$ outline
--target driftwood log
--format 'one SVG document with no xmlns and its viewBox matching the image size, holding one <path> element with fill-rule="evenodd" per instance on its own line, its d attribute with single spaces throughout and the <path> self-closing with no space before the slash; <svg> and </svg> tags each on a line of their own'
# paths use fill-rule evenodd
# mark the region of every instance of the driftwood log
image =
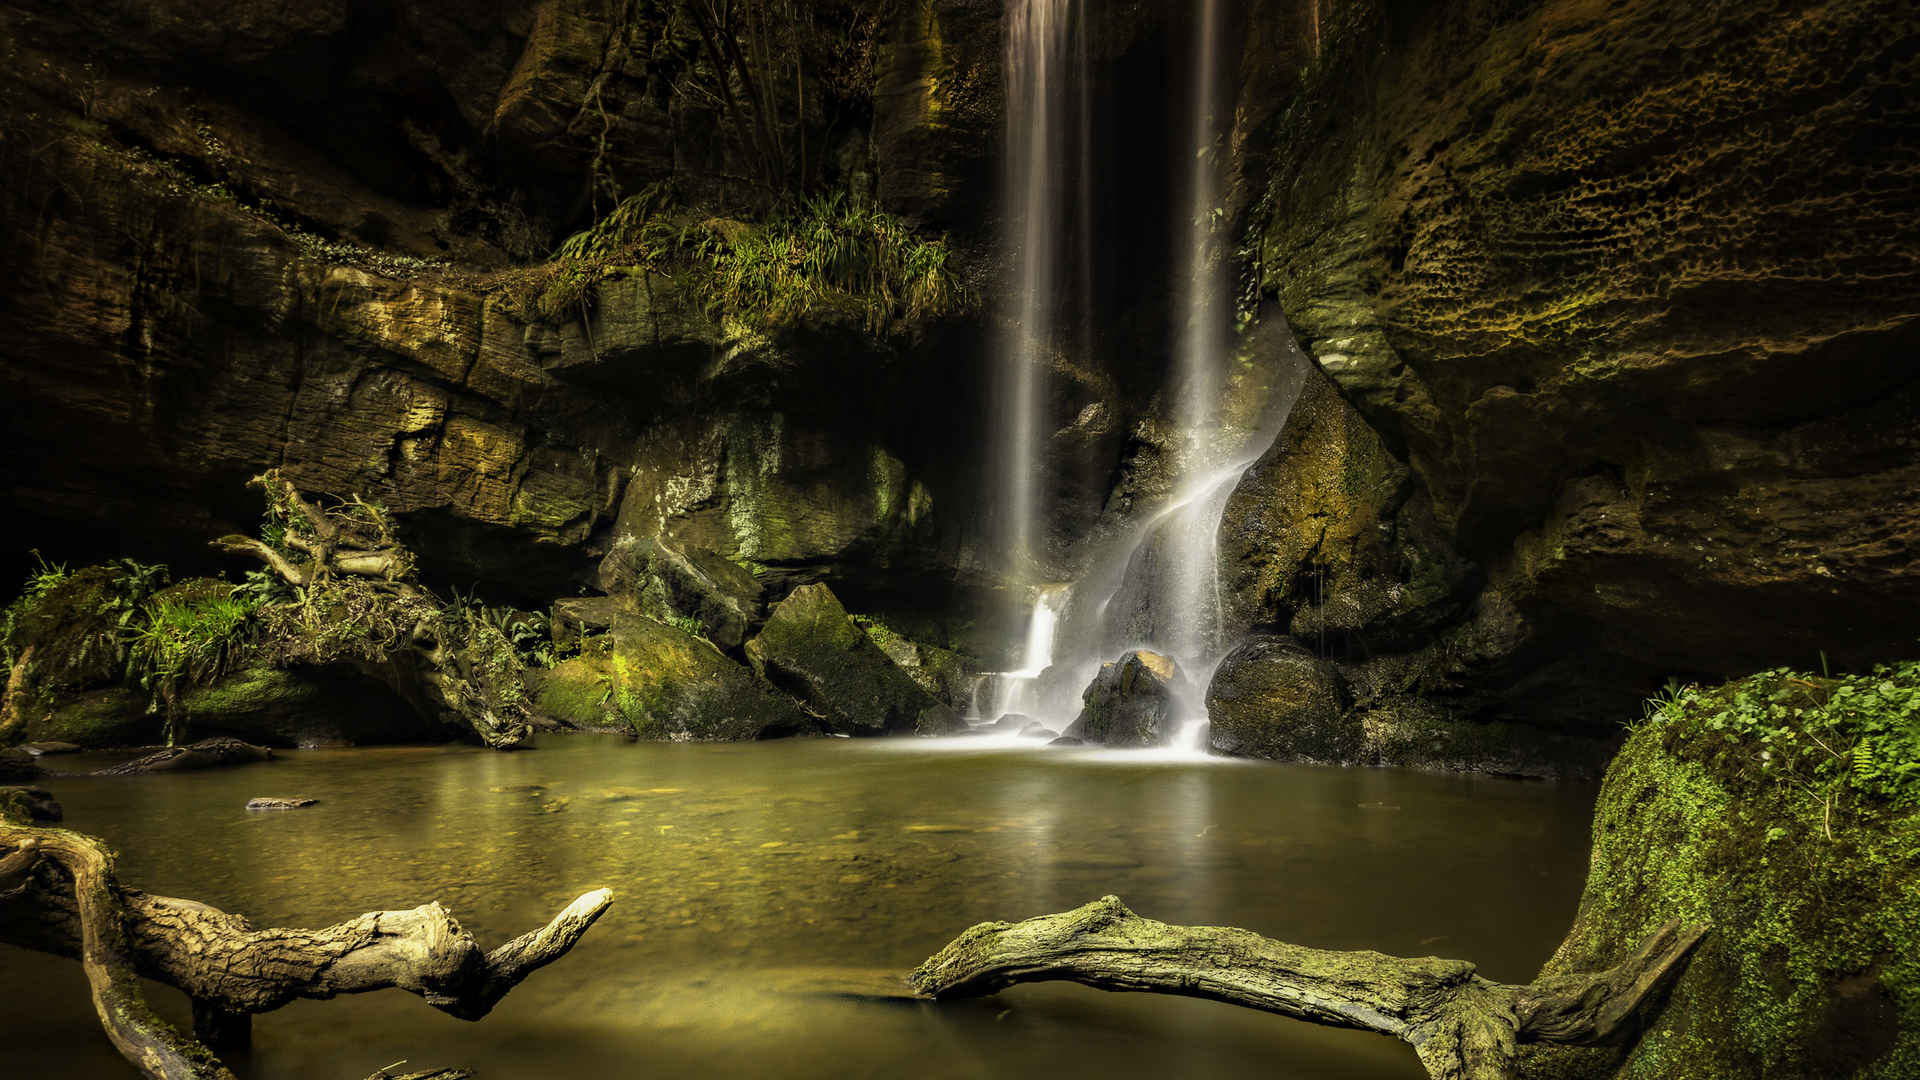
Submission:
<svg viewBox="0 0 1920 1080">
<path fill-rule="evenodd" d="M 487 951 L 437 902 L 402 911 L 371 912 L 322 929 L 254 928 L 245 919 L 193 901 L 152 895 L 122 886 L 115 879 L 113 854 L 100 840 L 69 830 L 28 825 L 18 808 L 0 804 L 0 942 L 81 959 L 88 978 L 96 1011 L 110 1040 L 125 1058 L 153 1080 L 232 1080 L 212 1051 L 246 1044 L 252 1016 L 294 1001 L 393 988 L 414 992 L 435 1008 L 466 1020 L 478 1020 L 530 973 L 564 956 L 613 901 L 610 889 L 580 895 L 545 926 Z M 194 1035 L 179 1032 L 153 1013 L 141 992 L 142 976 L 186 992 L 193 1006 Z"/>
<path fill-rule="evenodd" d="M 310 499 L 275 469 L 253 478 L 248 484 L 266 493 L 270 518 L 282 524 L 275 544 L 235 533 L 219 538 L 211 545 L 224 553 L 254 558 L 302 596 L 302 605 L 330 582 L 349 580 L 380 595 L 385 613 L 400 620 L 392 641 L 375 656 L 304 658 L 319 661 L 350 659 L 368 675 L 386 683 L 420 711 L 439 715 L 471 729 L 490 747 L 507 750 L 520 744 L 532 733 L 518 663 L 508 672 L 477 654 L 475 636 L 498 632 L 469 626 L 465 636 L 455 633 L 438 600 L 417 582 L 413 555 L 398 541 L 386 510 L 357 497 L 327 505 Z M 502 638 L 491 652 L 499 657 Z"/>
<path fill-rule="evenodd" d="M 1507 1080 L 1522 1042 L 1602 1046 L 1634 1034 L 1642 1008 L 1665 993 L 1707 928 L 1670 925 L 1648 938 L 1636 954 L 1607 972 L 1546 978 L 1521 987 L 1482 979 L 1470 962 L 1437 958 L 1405 959 L 1368 951 L 1325 951 L 1278 942 L 1240 928 L 1171 926 L 1138 916 L 1112 895 L 1073 910 L 1014 923 L 994 922 L 973 926 L 914 971 L 909 979 L 916 993 L 937 999 L 985 996 L 1019 983 L 1062 979 L 1106 990 L 1155 992 L 1212 999 L 1325 1025 L 1378 1032 L 1409 1042 L 1434 1080 Z"/>
</svg>

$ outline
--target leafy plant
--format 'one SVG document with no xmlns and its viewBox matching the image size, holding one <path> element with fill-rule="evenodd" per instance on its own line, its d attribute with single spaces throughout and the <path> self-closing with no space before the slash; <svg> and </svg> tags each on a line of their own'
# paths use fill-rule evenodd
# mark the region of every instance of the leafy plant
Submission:
<svg viewBox="0 0 1920 1080">
<path fill-rule="evenodd" d="M 1734 768 L 1739 773 L 1795 786 L 1831 810 L 1840 800 L 1877 800 L 1905 805 L 1920 804 L 1920 660 L 1875 667 L 1869 674 L 1834 679 L 1780 669 L 1766 671 L 1717 689 L 1672 685 L 1649 705 L 1644 724 L 1662 729 L 1668 745 Z"/>
<path fill-rule="evenodd" d="M 211 683 L 235 668 L 253 639 L 256 601 L 236 588 L 223 596 L 186 599 L 165 596 L 144 606 L 143 618 L 128 638 L 127 677 L 152 694 L 153 708 L 166 714 L 168 745 L 173 745 L 184 733 L 184 720 L 179 705 L 180 696 L 189 687 Z"/>
<path fill-rule="evenodd" d="M 691 636 L 704 639 L 708 636 L 709 630 L 705 622 L 697 617 L 673 614 L 666 616 L 666 624 Z"/>
</svg>

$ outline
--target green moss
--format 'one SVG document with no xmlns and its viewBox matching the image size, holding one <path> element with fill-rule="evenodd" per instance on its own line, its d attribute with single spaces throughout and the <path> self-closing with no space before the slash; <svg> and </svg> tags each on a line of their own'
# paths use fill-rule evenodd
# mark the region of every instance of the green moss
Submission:
<svg viewBox="0 0 1920 1080">
<path fill-rule="evenodd" d="M 1617 1065 L 1607 1051 L 1541 1053 L 1528 1076 L 1710 1077 L 1801 1076 L 1887 1078 L 1920 1075 L 1920 807 L 1911 782 L 1915 733 L 1920 730 L 1920 665 L 1907 663 L 1843 681 L 1772 671 L 1713 690 L 1676 691 L 1636 728 L 1609 772 L 1596 811 L 1592 866 L 1579 917 L 1548 971 L 1594 970 L 1616 962 L 1645 935 L 1669 920 L 1706 921 L 1714 928 L 1648 1033 Z"/>
</svg>

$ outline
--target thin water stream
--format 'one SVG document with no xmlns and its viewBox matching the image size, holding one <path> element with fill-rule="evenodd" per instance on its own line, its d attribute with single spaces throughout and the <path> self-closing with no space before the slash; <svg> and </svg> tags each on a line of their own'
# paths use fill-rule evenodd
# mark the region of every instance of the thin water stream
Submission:
<svg viewBox="0 0 1920 1080">
<path fill-rule="evenodd" d="M 1063 910 L 1111 891 L 1143 914 L 1173 922 L 1240 925 L 1302 944 L 1472 958 L 1492 979 L 1530 979 L 1570 921 L 1585 867 L 1592 788 L 1380 770 L 1345 770 L 915 741 L 809 740 L 727 745 L 634 745 L 615 738 L 568 737 L 516 755 L 448 747 L 295 752 L 272 764 L 194 775 L 50 780 L 71 825 L 117 844 L 128 883 L 241 911 L 259 924 L 319 925 L 369 910 L 442 900 L 487 944 L 540 924 L 579 890 L 607 884 L 618 902 L 572 955 L 529 979 L 478 1025 L 454 1021 L 400 991 L 297 1005 L 256 1020 L 254 1050 L 237 1062 L 242 1080 L 358 1077 L 394 1061 L 479 1067 L 487 1080 L 581 1076 L 982 1077 L 1018 1076 L 1412 1078 L 1422 1075 L 1408 1047 L 1378 1036 L 1332 1031 L 1207 1002 L 1052 985 L 1018 988 L 990 1001 L 936 1006 L 882 997 L 918 962 L 973 922 Z M 0 1072 L 18 1077 L 128 1077 L 93 1020 L 79 964 L 0 946 Z M 322 801 L 308 811 L 246 813 L 249 796 L 305 793 Z M 179 995 L 159 989 L 155 999 L 184 1021 Z"/>
</svg>

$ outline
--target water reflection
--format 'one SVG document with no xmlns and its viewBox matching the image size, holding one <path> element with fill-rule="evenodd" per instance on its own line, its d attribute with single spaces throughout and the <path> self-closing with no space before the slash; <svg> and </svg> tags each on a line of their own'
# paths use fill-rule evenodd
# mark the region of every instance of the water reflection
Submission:
<svg viewBox="0 0 1920 1080">
<path fill-rule="evenodd" d="M 580 890 L 610 884 L 618 902 L 571 957 L 531 978 L 482 1024 L 466 1026 L 398 993 L 296 1006 L 261 1019 L 242 1077 L 339 1078 L 393 1062 L 482 1065 L 489 1079 L 588 1074 L 995 1077 L 1020 1075 L 1414 1077 L 1421 1074 L 1405 1046 L 1372 1036 L 1321 1030 L 1208 1003 L 1051 986 L 1022 988 L 991 1002 L 937 1008 L 885 1000 L 905 971 L 971 922 L 1065 909 L 1112 891 L 1142 913 L 1165 921 L 1241 925 L 1305 944 L 1470 957 L 1493 979 L 1526 980 L 1564 932 L 1584 872 L 1591 789 L 1382 771 L 1323 770 L 1040 751 L 937 752 L 918 745 L 825 740 L 726 746 L 655 746 L 579 737 L 511 756 L 466 749 L 312 750 L 271 765 L 202 776 L 53 780 L 73 824 L 121 845 L 126 879 L 156 891 L 204 899 L 268 924 L 318 924 L 372 909 L 440 899 L 488 943 L 536 926 Z M 0 949 L 0 1057 L 11 1075 L 126 1076 L 92 1022 L 77 964 Z M 272 794 L 320 797 L 308 812 L 246 814 L 246 798 Z"/>
</svg>

